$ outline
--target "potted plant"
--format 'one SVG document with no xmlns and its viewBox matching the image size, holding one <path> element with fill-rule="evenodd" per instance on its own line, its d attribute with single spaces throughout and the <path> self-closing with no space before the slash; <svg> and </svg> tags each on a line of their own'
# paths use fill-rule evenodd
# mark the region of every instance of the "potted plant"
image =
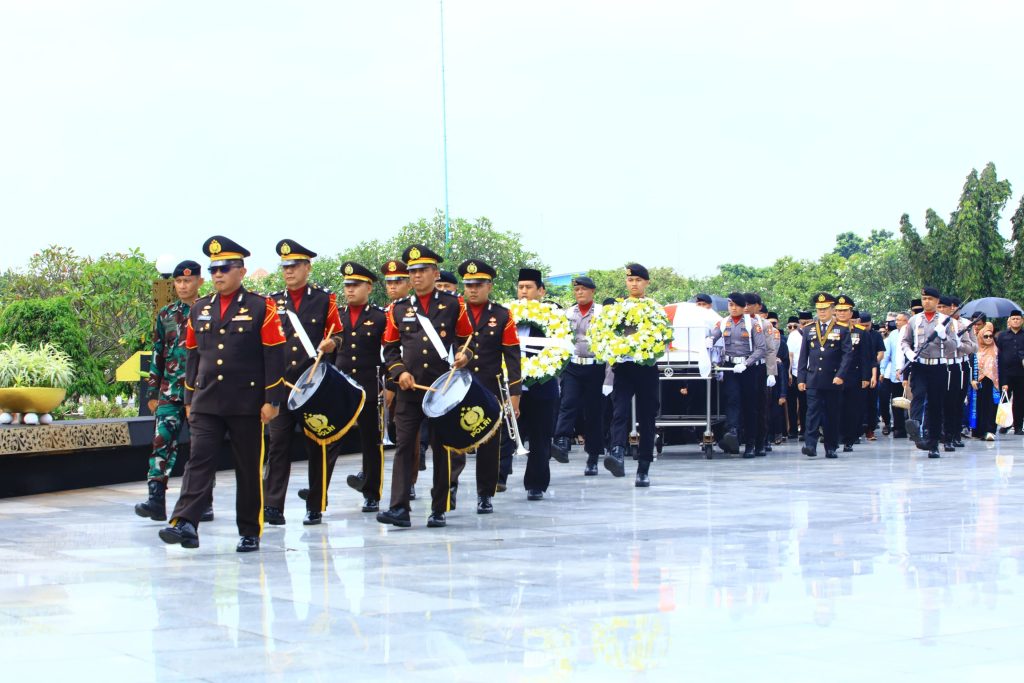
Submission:
<svg viewBox="0 0 1024 683">
<path fill-rule="evenodd" d="M 0 423 L 9 423 L 18 421 L 12 414 L 21 414 L 23 424 L 49 423 L 52 419 L 48 413 L 63 401 L 74 374 L 70 357 L 59 348 L 49 343 L 41 344 L 34 349 L 17 342 L 0 345 L 0 419 Z"/>
</svg>

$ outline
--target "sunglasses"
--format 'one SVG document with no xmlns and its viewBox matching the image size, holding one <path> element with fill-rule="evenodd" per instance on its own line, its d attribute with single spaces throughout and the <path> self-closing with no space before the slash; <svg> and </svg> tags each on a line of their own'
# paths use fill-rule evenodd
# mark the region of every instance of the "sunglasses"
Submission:
<svg viewBox="0 0 1024 683">
<path fill-rule="evenodd" d="M 791 324 L 787 324 L 787 328 L 790 329 L 795 329 L 799 326 L 798 325 L 794 323 L 789 323 Z"/>
<path fill-rule="evenodd" d="M 224 265 L 220 266 L 210 266 L 209 270 L 211 274 L 223 273 L 227 273 L 238 266 L 232 265 Z"/>
<path fill-rule="evenodd" d="M 987 335 L 983 335 L 982 339 L 992 339 L 994 335 L 988 334 Z"/>
</svg>

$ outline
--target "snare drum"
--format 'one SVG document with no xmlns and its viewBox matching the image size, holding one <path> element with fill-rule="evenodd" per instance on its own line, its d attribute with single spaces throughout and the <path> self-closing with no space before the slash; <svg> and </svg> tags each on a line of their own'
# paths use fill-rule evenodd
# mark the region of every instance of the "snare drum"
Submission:
<svg viewBox="0 0 1024 683">
<path fill-rule="evenodd" d="M 442 392 L 449 373 L 442 374 L 431 386 L 435 391 L 426 392 L 422 407 L 441 443 L 452 452 L 459 454 L 468 452 L 486 442 L 496 434 L 501 424 L 501 410 L 497 399 L 468 369 L 453 370 L 454 375 L 446 391 Z"/>
<path fill-rule="evenodd" d="M 355 425 L 365 402 L 365 392 L 355 380 L 329 363 L 319 363 L 314 375 L 310 377 L 311 367 L 306 369 L 298 379 L 290 393 L 287 404 L 288 409 L 301 417 L 306 435 L 320 445 L 327 445 L 341 438 Z"/>
</svg>

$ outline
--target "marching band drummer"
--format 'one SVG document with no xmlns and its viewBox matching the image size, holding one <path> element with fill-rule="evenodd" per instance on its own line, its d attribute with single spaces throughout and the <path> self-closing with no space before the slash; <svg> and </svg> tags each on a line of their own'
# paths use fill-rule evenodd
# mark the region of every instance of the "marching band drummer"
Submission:
<svg viewBox="0 0 1024 683">
<path fill-rule="evenodd" d="M 657 365 L 642 365 L 629 358 L 623 358 L 614 364 L 614 378 L 612 394 L 613 410 L 610 453 L 604 460 L 604 466 L 616 477 L 624 477 L 624 460 L 633 418 L 633 401 L 635 396 L 637 428 L 639 433 L 638 464 L 635 480 L 635 487 L 650 487 L 649 469 L 654 457 L 655 439 L 655 422 L 660 403 L 660 383 Z M 626 290 L 630 298 L 643 299 L 650 282 L 649 272 L 643 265 L 632 263 L 625 267 Z"/>
<path fill-rule="evenodd" d="M 271 295 L 288 341 L 284 346 L 285 360 L 284 380 L 293 385 L 305 369 L 318 344 L 331 332 L 340 329 L 341 324 L 338 312 L 336 294 L 309 283 L 312 261 L 318 254 L 293 240 L 283 239 L 276 245 L 286 289 Z M 265 478 L 264 518 L 269 525 L 285 525 L 284 509 L 291 467 L 290 455 L 294 438 L 300 438 L 305 444 L 310 462 L 327 459 L 327 450 L 336 450 L 338 445 L 320 446 L 303 434 L 297 434 L 296 425 L 302 425 L 302 419 L 289 410 L 284 402 L 279 415 L 269 426 L 269 445 Z M 306 515 L 303 524 L 318 524 L 319 516 Z"/>
<path fill-rule="evenodd" d="M 203 252 L 211 258 L 209 269 L 216 293 L 198 300 L 190 311 L 186 332 L 187 358 L 184 400 L 191 433 L 191 456 L 186 465 L 180 495 L 168 526 L 158 533 L 163 542 L 189 548 L 199 547 L 198 522 L 210 503 L 219 454 L 228 433 L 234 457 L 236 488 L 236 520 L 240 537 L 237 552 L 258 551 L 263 527 L 263 426 L 277 417 L 280 404 L 288 396 L 283 381 L 285 338 L 274 300 L 246 291 L 241 283 L 246 272 L 243 260 L 251 253 L 227 237 L 213 236 L 204 243 Z"/>
<path fill-rule="evenodd" d="M 734 292 L 728 295 L 728 316 L 711 331 L 712 343 L 724 338 L 723 365 L 731 370 L 724 373 L 722 387 L 726 402 L 726 432 L 720 441 L 720 447 L 727 453 L 737 453 L 741 437 L 745 443 L 744 458 L 753 458 L 760 420 L 764 406 L 765 376 L 745 372 L 750 367 L 758 367 L 764 364 L 766 352 L 766 344 L 761 325 L 744 312 L 748 301 L 742 293 Z"/>
<path fill-rule="evenodd" d="M 344 279 L 346 304 L 340 312 L 340 328 L 337 333 L 321 342 L 319 348 L 326 353 L 335 353 L 335 366 L 355 380 L 364 390 L 365 400 L 357 421 L 362 455 L 362 470 L 357 474 L 346 477 L 348 485 L 363 495 L 362 513 L 378 512 L 382 491 L 384 468 L 384 458 L 381 428 L 378 418 L 379 384 L 378 374 L 381 361 L 381 346 L 386 320 L 385 310 L 369 303 L 369 297 L 378 278 L 373 272 L 358 262 L 346 261 L 339 267 Z M 311 458 L 309 468 L 309 494 L 307 498 L 307 513 L 308 523 L 318 523 L 326 506 L 326 491 L 329 486 L 337 455 L 332 453 L 326 464 L 327 470 L 319 459 Z"/>
<path fill-rule="evenodd" d="M 388 314 L 383 341 L 386 373 L 399 384 L 395 407 L 396 442 L 389 509 L 377 514 L 377 522 L 403 527 L 410 527 L 410 490 L 416 473 L 419 429 L 426 418 L 422 409 L 423 390 L 449 369 L 465 367 L 473 355 L 468 349 L 458 351 L 449 367 L 449 356 L 455 344 L 461 348 L 473 333 L 464 302 L 452 294 L 436 290 L 434 286 L 442 257 L 424 245 L 411 245 L 403 253 L 414 292 L 413 296 L 395 301 Z M 431 513 L 426 526 L 433 528 L 446 526 L 446 513 L 450 508 L 451 465 L 448 453 L 436 434 L 432 434 L 433 478 Z"/>
<path fill-rule="evenodd" d="M 469 319 L 474 331 L 469 347 L 473 354 L 473 360 L 467 367 L 477 378 L 500 402 L 502 393 L 499 389 L 503 359 L 507 373 L 508 390 L 514 414 L 518 415 L 521 390 L 521 356 L 519 339 L 515 324 L 507 308 L 490 300 L 494 279 L 497 275 L 493 267 L 480 259 L 468 259 L 458 266 L 458 271 L 463 280 L 464 295 Z M 493 513 L 492 499 L 496 492 L 499 473 L 500 445 L 505 436 L 505 429 L 499 428 L 494 436 L 476 448 L 477 514 Z M 452 454 L 452 484 L 457 487 L 458 477 L 466 465 L 466 454 Z"/>
<path fill-rule="evenodd" d="M 604 451 L 603 436 L 603 386 L 607 364 L 595 360 L 586 335 L 593 316 L 601 311 L 601 306 L 594 303 L 595 283 L 590 277 L 582 276 L 573 279 L 573 293 L 576 303 L 565 312 L 573 331 L 574 351 L 562 375 L 562 391 L 552 447 L 557 460 L 568 462 L 568 455 L 578 416 L 582 410 L 584 421 L 584 448 L 587 454 L 584 476 L 596 476 L 598 472 L 598 460 Z"/>
</svg>

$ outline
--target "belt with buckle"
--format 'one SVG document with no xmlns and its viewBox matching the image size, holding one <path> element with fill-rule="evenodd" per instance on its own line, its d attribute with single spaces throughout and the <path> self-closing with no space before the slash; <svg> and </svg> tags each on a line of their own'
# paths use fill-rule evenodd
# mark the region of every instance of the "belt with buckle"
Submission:
<svg viewBox="0 0 1024 683">
<path fill-rule="evenodd" d="M 571 363 L 583 366 L 587 366 L 596 364 L 599 362 L 593 357 L 582 357 L 574 355 L 569 359 Z"/>
<path fill-rule="evenodd" d="M 939 363 L 945 359 L 933 358 L 919 358 L 915 361 L 919 364 L 929 366 L 935 366 L 941 364 Z"/>
</svg>

